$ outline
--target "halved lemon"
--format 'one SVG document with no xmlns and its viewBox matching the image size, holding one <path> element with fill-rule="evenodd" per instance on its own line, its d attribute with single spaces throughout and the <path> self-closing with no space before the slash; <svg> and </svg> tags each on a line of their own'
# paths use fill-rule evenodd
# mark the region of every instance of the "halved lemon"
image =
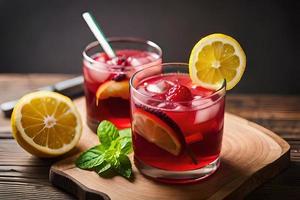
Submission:
<svg viewBox="0 0 300 200">
<path fill-rule="evenodd" d="M 96 105 L 98 105 L 98 101 L 101 100 L 106 99 L 110 97 L 119 97 L 125 99 L 129 99 L 129 82 L 128 80 L 118 81 L 111 80 L 111 81 L 106 82 L 99 86 L 96 93 Z"/>
<path fill-rule="evenodd" d="M 153 143 L 162 149 L 176 156 L 180 154 L 182 147 L 182 145 L 180 141 L 176 135 L 176 132 L 166 123 L 155 115 L 145 111 L 138 109 L 133 115 L 133 131 L 140 135 L 144 138 L 149 142 Z"/>
<path fill-rule="evenodd" d="M 82 123 L 81 118 L 74 104 L 69 98 L 55 92 L 43 91 L 39 91 L 28 94 L 21 98 L 15 106 L 11 118 L 11 123 L 13 135 L 17 142 L 28 152 L 39 157 L 52 157 L 61 155 L 73 149 L 78 142 L 80 138 L 82 130 Z"/>
<path fill-rule="evenodd" d="M 189 61 L 189 70 L 190 76 L 193 82 L 198 85 L 211 89 L 219 89 L 223 82 L 225 78 L 226 80 L 227 90 L 232 89 L 240 80 L 244 72 L 246 65 L 246 57 L 244 52 L 239 43 L 233 38 L 229 36 L 222 34 L 212 34 L 205 37 L 198 42 L 194 47 L 191 53 Z"/>
</svg>

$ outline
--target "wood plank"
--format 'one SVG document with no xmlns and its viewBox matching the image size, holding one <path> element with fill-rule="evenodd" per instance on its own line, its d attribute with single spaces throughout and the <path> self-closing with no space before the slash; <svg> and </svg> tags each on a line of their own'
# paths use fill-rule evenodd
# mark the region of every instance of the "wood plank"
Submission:
<svg viewBox="0 0 300 200">
<path fill-rule="evenodd" d="M 291 163 L 291 164 L 287 170 L 285 170 L 277 176 L 272 179 L 264 184 L 264 185 L 258 188 L 253 192 L 249 195 L 248 195 L 246 199 L 249 200 L 258 200 L 263 199 L 261 200 L 270 199 L 276 199 L 293 200 L 300 196 L 300 165 L 293 163 Z"/>
<path fill-rule="evenodd" d="M 299 105 L 296 104 L 299 102 L 300 95 L 277 95 L 267 94 L 269 95 L 263 94 L 227 94 L 227 99 L 230 103 L 229 106 L 234 106 L 248 108 L 258 107 L 271 110 L 290 110 L 290 111 L 294 110 L 299 113 L 300 110 Z M 262 105 L 260 106 L 257 105 Z"/>
<path fill-rule="evenodd" d="M 49 165 L 45 166 L 18 166 L 10 165 L 12 166 L 6 165 L 7 166 L 0 165 L 0 176 L 1 178 L 5 177 L 10 178 L 19 178 L 38 179 L 47 180 L 48 178 L 48 174 L 50 167 Z M 36 175 L 39 174 L 38 176 Z"/>
<path fill-rule="evenodd" d="M 48 180 L 48 175 L 50 166 L 53 160 L 44 160 L 36 158 L 32 156 L 19 147 L 14 140 L 8 139 L 0 139 L 0 199 L 7 199 L 5 200 L 14 199 L 73 199 L 75 198 L 66 193 L 56 188 L 52 187 L 51 183 Z"/>
<path fill-rule="evenodd" d="M 38 199 L 49 200 L 58 199 L 71 200 L 75 199 L 75 198 L 64 192 L 58 189 L 53 187 L 49 184 L 45 185 L 41 181 L 37 183 L 31 183 L 25 182 L 21 180 L 20 182 L 13 182 L 0 180 L 0 198 L 4 200 L 9 200 L 24 199 L 28 200 L 32 199 Z"/>
<path fill-rule="evenodd" d="M 21 96 L 27 93 L 32 90 L 49 85 L 55 84 L 57 82 L 70 78 L 75 77 L 75 75 L 61 74 L 0 74 L 0 91 L 14 91 L 12 92 L 7 92 L 0 94 L 0 103 L 2 103 L 6 101 L 12 100 Z"/>
<path fill-rule="evenodd" d="M 270 120 L 258 119 L 254 118 L 251 120 L 273 131 L 285 139 L 290 140 L 300 140 L 300 120 L 280 120 L 276 119 Z"/>
<path fill-rule="evenodd" d="M 3 131 L 0 131 L 0 139 L 13 139 L 13 137 L 11 133 L 12 132 L 5 131 L 1 132 Z"/>
<path fill-rule="evenodd" d="M 300 120 L 300 106 L 299 104 L 300 100 L 300 96 L 295 96 L 297 95 L 292 96 L 266 95 L 249 95 L 242 94 L 238 95 L 228 95 L 226 103 L 227 111 L 233 113 L 250 120 L 254 119 L 275 120 L 273 119 L 282 120 Z"/>
<path fill-rule="evenodd" d="M 31 155 L 24 150 L 17 144 L 15 140 L 7 139 L 8 140 L 2 139 L 0 139 L 0 165 L 3 166 L 9 166 L 13 165 L 18 166 L 48 166 L 56 160 L 54 159 L 40 159 Z"/>
</svg>

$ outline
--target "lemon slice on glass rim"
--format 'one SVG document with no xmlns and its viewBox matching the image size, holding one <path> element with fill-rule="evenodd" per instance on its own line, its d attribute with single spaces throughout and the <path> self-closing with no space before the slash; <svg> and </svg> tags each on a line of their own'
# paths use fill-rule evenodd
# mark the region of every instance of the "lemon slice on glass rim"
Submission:
<svg viewBox="0 0 300 200">
<path fill-rule="evenodd" d="M 207 36 L 203 38 L 196 44 L 192 50 L 189 61 L 189 73 L 191 78 L 194 83 L 203 87 L 216 90 L 221 87 L 225 78 L 226 82 L 226 89 L 229 90 L 233 88 L 240 80 L 245 70 L 246 64 L 246 56 L 243 50 L 238 42 L 233 38 L 229 36 L 222 34 L 216 33 Z"/>
<path fill-rule="evenodd" d="M 14 137 L 20 146 L 24 148 L 28 152 L 39 157 L 53 157 L 61 155 L 69 151 L 75 147 L 81 137 L 82 127 L 82 123 L 80 115 L 78 112 L 76 107 L 69 98 L 58 93 L 46 91 L 35 92 L 30 93 L 22 97 L 15 106 L 11 118 L 11 122 L 12 132 Z"/>
</svg>

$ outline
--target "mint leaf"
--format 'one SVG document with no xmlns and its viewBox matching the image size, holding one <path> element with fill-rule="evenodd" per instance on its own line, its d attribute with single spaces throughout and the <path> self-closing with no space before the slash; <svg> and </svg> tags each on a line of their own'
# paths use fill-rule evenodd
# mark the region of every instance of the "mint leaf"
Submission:
<svg viewBox="0 0 300 200">
<path fill-rule="evenodd" d="M 119 133 L 120 137 L 131 137 L 131 128 L 129 128 L 125 129 L 119 130 Z"/>
<path fill-rule="evenodd" d="M 112 151 L 113 155 L 115 152 L 120 152 L 121 150 L 121 145 L 120 140 L 121 138 L 120 137 L 116 139 L 117 140 L 112 141 L 110 147 L 108 149 Z"/>
<path fill-rule="evenodd" d="M 75 162 L 76 166 L 82 169 L 90 169 L 96 166 L 101 164 L 104 160 L 104 153 L 105 151 L 102 145 L 98 145 L 88 150 L 80 155 Z"/>
<path fill-rule="evenodd" d="M 101 143 L 102 144 L 106 147 L 108 148 L 111 144 L 111 142 L 119 137 L 119 133 L 117 127 L 116 129 L 115 125 L 108 121 L 104 120 L 99 125 L 97 130 L 97 134 Z"/>
<path fill-rule="evenodd" d="M 132 141 L 131 137 L 126 137 L 128 136 L 124 137 L 118 138 L 120 143 L 121 151 L 121 153 L 126 154 L 130 154 L 133 150 L 132 145 Z"/>
<path fill-rule="evenodd" d="M 120 151 L 119 151 L 115 149 L 111 148 L 112 149 L 108 149 L 105 153 L 104 156 L 106 161 L 108 162 L 114 167 L 120 164 L 117 163 L 119 163 L 118 158 L 119 160 Z"/>
<path fill-rule="evenodd" d="M 130 178 L 132 173 L 132 168 L 131 163 L 129 159 L 126 155 L 121 153 L 121 152 L 114 149 L 110 149 L 105 152 L 105 160 L 111 165 L 115 172 L 119 173 L 121 175 L 126 178 Z"/>
<path fill-rule="evenodd" d="M 126 154 L 128 154 L 132 152 L 133 151 L 132 147 L 131 130 L 130 128 L 126 128 L 128 129 L 123 129 L 119 131 L 119 133 L 120 137 L 116 139 L 119 141 L 121 149 L 121 153 Z"/>
<path fill-rule="evenodd" d="M 111 169 L 111 164 L 105 161 L 102 163 L 102 164 L 96 167 L 96 172 L 101 175 L 101 174 L 106 172 Z"/>
<path fill-rule="evenodd" d="M 114 166 L 114 168 L 119 174 L 128 179 L 131 177 L 132 173 L 132 168 L 131 163 L 128 157 L 124 154 L 120 154 L 118 160 L 118 165 L 116 166 Z"/>
</svg>

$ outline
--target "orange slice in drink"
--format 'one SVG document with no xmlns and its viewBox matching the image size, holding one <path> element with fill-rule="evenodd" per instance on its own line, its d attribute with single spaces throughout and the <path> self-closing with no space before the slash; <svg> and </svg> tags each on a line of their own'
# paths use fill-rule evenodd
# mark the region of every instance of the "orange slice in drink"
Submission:
<svg viewBox="0 0 300 200">
<path fill-rule="evenodd" d="M 176 156 L 180 154 L 182 149 L 182 145 L 175 131 L 165 122 L 154 114 L 138 109 L 134 114 L 132 128 L 133 126 L 133 131 L 140 135 L 144 138 L 149 142 L 153 143 L 162 149 Z"/>
<path fill-rule="evenodd" d="M 128 80 L 118 81 L 110 80 L 112 81 L 108 81 L 99 86 L 96 93 L 96 105 L 98 105 L 99 100 L 108 99 L 106 98 L 115 97 L 119 97 L 125 99 L 129 99 L 129 82 Z"/>
</svg>

